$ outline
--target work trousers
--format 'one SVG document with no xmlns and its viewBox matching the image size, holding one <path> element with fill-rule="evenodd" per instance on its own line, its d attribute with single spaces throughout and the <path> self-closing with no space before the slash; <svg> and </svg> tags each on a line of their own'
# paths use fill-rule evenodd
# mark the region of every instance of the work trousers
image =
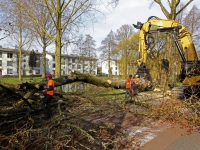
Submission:
<svg viewBox="0 0 200 150">
<path fill-rule="evenodd" d="M 45 95 L 45 96 L 41 101 L 41 107 L 43 110 L 45 116 L 49 118 L 52 117 L 52 113 L 50 104 L 53 96 L 51 95 L 47 95 L 49 94 Z"/>
<path fill-rule="evenodd" d="M 131 90 L 133 89 L 129 88 L 126 88 L 125 97 L 125 98 L 129 97 L 127 96 L 131 94 Z"/>
</svg>

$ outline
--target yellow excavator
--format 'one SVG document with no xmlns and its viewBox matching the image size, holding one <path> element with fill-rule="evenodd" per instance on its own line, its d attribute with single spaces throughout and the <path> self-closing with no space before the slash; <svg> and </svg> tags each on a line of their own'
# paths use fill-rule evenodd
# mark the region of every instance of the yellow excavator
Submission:
<svg viewBox="0 0 200 150">
<path fill-rule="evenodd" d="M 200 89 L 199 91 L 200 83 L 200 61 L 198 60 L 198 56 L 190 33 L 186 27 L 174 20 L 161 19 L 155 16 L 152 16 L 148 18 L 148 19 L 146 23 L 137 22 L 137 24 L 132 24 L 135 28 L 140 30 L 139 33 L 139 51 L 140 57 L 137 61 L 138 65 L 138 69 L 136 73 L 137 74 L 141 76 L 146 76 L 146 78 L 150 81 L 152 81 L 151 74 L 150 76 L 150 71 L 147 66 L 147 60 L 148 50 L 150 46 L 154 40 L 152 33 L 157 32 L 163 32 L 171 34 L 171 35 L 180 55 L 181 59 L 182 59 L 181 64 L 181 68 L 180 72 L 179 77 L 180 82 L 182 82 L 182 86 L 180 87 L 174 87 L 174 88 L 177 92 L 178 97 L 179 99 L 188 98 L 195 95 L 199 97 L 200 95 Z"/>
</svg>

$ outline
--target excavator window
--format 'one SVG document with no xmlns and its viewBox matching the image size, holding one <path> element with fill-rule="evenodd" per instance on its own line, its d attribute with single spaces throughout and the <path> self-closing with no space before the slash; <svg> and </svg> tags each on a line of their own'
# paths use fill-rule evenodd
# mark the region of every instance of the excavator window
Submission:
<svg viewBox="0 0 200 150">
<path fill-rule="evenodd" d="M 187 63 L 185 67 L 186 73 L 188 76 L 195 76 L 200 75 L 200 61 L 195 62 L 197 63 L 191 62 L 187 62 Z"/>
</svg>

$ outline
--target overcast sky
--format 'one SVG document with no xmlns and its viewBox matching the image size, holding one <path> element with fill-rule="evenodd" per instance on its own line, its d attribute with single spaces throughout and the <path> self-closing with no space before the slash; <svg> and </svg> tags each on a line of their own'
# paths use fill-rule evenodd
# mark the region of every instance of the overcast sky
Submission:
<svg viewBox="0 0 200 150">
<path fill-rule="evenodd" d="M 103 20 L 98 23 L 94 24 L 94 27 L 92 27 L 86 31 L 86 34 L 90 34 L 96 42 L 97 47 L 99 47 L 101 43 L 101 42 L 109 33 L 112 29 L 115 33 L 117 29 L 119 29 L 122 25 L 127 24 L 131 24 L 129 25 L 135 24 L 139 21 L 140 22 L 146 22 L 149 17 L 152 16 L 156 16 L 160 18 L 165 19 L 166 18 L 162 12 L 158 4 L 154 4 L 152 8 L 150 10 L 149 6 L 150 2 L 147 0 L 120 0 L 118 5 L 116 9 L 112 12 L 106 11 L 107 17 Z M 188 9 L 192 9 L 190 8 L 195 4 L 199 9 L 200 7 L 200 0 L 193 0 L 193 1 L 188 7 Z M 190 0 L 181 0 L 181 2 L 185 3 Z"/>
<path fill-rule="evenodd" d="M 138 22 L 146 22 L 149 17 L 152 16 L 156 16 L 160 18 L 165 19 L 166 18 L 162 12 L 159 6 L 155 3 L 151 9 L 149 8 L 150 2 L 150 0 L 119 0 L 119 3 L 117 7 L 112 11 L 107 11 L 109 10 L 104 8 L 106 7 L 102 7 L 105 12 L 104 12 L 107 16 L 102 19 L 97 18 L 99 22 L 88 28 L 85 32 L 85 34 L 90 34 L 96 42 L 96 48 L 97 48 L 101 45 L 101 41 L 108 35 L 112 29 L 115 33 L 117 29 L 118 29 L 123 25 L 128 24 L 130 25 L 135 24 Z M 193 2 L 188 6 L 188 10 L 190 10 L 194 4 L 195 5 L 200 9 L 200 0 L 193 0 Z M 0 45 L 5 45 L 10 48 L 12 46 L 7 43 L 7 39 L 3 39 L 5 40 L 0 40 Z M 185 3 L 190 0 L 181 0 L 182 3 Z M 167 0 L 162 0 L 163 2 L 167 2 Z M 109 1 L 107 0 L 101 0 L 104 1 Z M 0 35 L 2 34 L 1 32 Z"/>
</svg>

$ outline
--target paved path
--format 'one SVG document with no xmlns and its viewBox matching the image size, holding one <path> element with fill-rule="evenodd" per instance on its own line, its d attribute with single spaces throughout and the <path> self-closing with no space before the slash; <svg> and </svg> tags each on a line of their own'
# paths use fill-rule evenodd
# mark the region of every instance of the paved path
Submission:
<svg viewBox="0 0 200 150">
<path fill-rule="evenodd" d="M 141 150 L 200 150 L 200 132 L 196 129 L 189 134 L 187 131 L 188 131 L 188 129 L 184 129 L 177 125 L 175 125 L 158 134 L 157 137 L 152 140 L 144 145 Z"/>
<path fill-rule="evenodd" d="M 182 136 L 177 139 L 166 148 L 164 149 L 167 150 L 200 150 L 200 132 L 197 130 L 195 130 L 191 133 L 193 134 L 188 135 L 187 133 L 184 133 L 183 136 Z"/>
</svg>

